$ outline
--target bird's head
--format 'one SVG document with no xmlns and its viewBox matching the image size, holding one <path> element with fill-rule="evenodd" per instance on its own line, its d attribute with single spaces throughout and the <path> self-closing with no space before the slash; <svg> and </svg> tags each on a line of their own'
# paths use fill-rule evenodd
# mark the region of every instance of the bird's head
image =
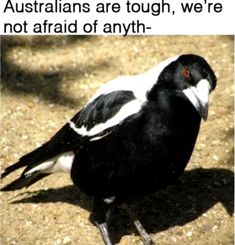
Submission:
<svg viewBox="0 0 235 245">
<path fill-rule="evenodd" d="M 157 85 L 162 86 L 168 89 L 180 90 L 190 101 L 205 121 L 207 119 L 208 111 L 208 104 L 209 96 L 210 92 L 215 89 L 217 80 L 214 72 L 206 60 L 199 56 L 192 54 L 186 54 L 180 56 L 175 60 L 165 67 L 159 76 Z"/>
</svg>

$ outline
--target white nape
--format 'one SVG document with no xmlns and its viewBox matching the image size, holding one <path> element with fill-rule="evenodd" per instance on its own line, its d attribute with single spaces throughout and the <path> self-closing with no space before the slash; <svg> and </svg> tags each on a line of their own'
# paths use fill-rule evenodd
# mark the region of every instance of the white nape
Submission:
<svg viewBox="0 0 235 245">
<path fill-rule="evenodd" d="M 108 82 L 102 86 L 92 98 L 88 101 L 87 105 L 93 101 L 101 95 L 104 95 L 112 92 L 124 90 L 125 91 L 132 91 L 136 99 L 131 101 L 126 104 L 111 118 L 104 123 L 99 123 L 89 130 L 83 125 L 79 129 L 74 122 L 70 121 L 70 127 L 77 133 L 82 136 L 86 136 L 90 137 L 95 136 L 95 138 L 89 140 L 94 141 L 103 138 L 108 134 L 101 136 L 96 136 L 105 130 L 119 124 L 126 118 L 129 116 L 139 112 L 142 106 L 147 100 L 146 96 L 148 91 L 157 83 L 159 76 L 165 67 L 166 67 L 171 63 L 178 59 L 179 56 L 175 56 L 167 59 L 162 62 L 146 72 L 138 75 L 132 76 L 125 76 L 114 79 Z"/>
<path fill-rule="evenodd" d="M 94 96 L 88 101 L 87 105 L 98 97 L 103 94 L 107 94 L 113 92 L 123 90 L 128 91 L 132 91 L 137 99 L 143 102 L 145 102 L 147 98 L 146 97 L 147 92 L 150 91 L 153 86 L 157 83 L 159 75 L 160 75 L 164 68 L 168 66 L 171 63 L 178 59 L 179 56 L 175 56 L 167 59 L 163 61 L 146 72 L 145 72 L 141 74 L 130 76 L 123 76 L 109 81 L 105 84 L 102 86 L 100 88 Z"/>
<path fill-rule="evenodd" d="M 25 175 L 29 175 L 35 172 L 39 171 L 42 173 L 48 173 L 61 172 L 70 173 L 72 165 L 74 158 L 74 152 L 70 151 L 56 156 L 40 164 L 29 170 L 25 173 Z"/>
</svg>

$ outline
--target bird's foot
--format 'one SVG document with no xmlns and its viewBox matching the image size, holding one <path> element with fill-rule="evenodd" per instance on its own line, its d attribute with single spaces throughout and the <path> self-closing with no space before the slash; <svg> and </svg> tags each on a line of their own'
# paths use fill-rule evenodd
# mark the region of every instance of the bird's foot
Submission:
<svg viewBox="0 0 235 245">
<path fill-rule="evenodd" d="M 137 219 L 133 221 L 134 224 L 141 237 L 143 241 L 143 244 L 146 245 L 155 245 L 155 244 L 152 240 L 148 233 L 146 231 L 141 223 L 141 222 Z"/>
<path fill-rule="evenodd" d="M 96 223 L 96 224 L 99 229 L 102 236 L 103 240 L 105 244 L 106 245 L 112 245 L 112 244 L 109 234 L 106 222 L 100 224 Z"/>
<path fill-rule="evenodd" d="M 145 229 L 141 223 L 137 218 L 135 213 L 130 209 L 126 203 L 124 203 L 123 206 L 126 210 L 132 221 L 143 241 L 143 244 L 146 245 L 155 245 L 155 244 Z"/>
</svg>

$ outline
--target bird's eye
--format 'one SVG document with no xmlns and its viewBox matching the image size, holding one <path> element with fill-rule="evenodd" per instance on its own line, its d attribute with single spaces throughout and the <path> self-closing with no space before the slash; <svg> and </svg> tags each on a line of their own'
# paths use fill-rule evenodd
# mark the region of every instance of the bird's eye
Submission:
<svg viewBox="0 0 235 245">
<path fill-rule="evenodd" d="M 188 66 L 185 66 L 182 71 L 182 74 L 185 79 L 190 79 L 191 77 L 191 75 L 190 70 Z"/>
</svg>

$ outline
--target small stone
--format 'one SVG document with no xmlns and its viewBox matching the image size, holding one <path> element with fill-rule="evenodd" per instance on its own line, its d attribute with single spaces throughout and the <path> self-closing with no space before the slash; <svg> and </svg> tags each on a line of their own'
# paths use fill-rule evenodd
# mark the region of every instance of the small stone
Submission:
<svg viewBox="0 0 235 245">
<path fill-rule="evenodd" d="M 28 135 L 23 135 L 22 138 L 22 140 L 28 140 Z"/>
<path fill-rule="evenodd" d="M 26 221 L 26 226 L 31 226 L 32 225 L 32 221 Z"/>
<path fill-rule="evenodd" d="M 67 243 L 71 242 L 71 238 L 69 237 L 64 237 L 63 242 L 63 244 L 69 244 Z"/>
<path fill-rule="evenodd" d="M 216 232 L 216 231 L 218 228 L 217 224 L 216 226 L 215 224 L 212 228 L 212 231 L 213 233 Z"/>
<path fill-rule="evenodd" d="M 55 240 L 54 245 L 60 245 L 61 243 L 61 239 L 56 239 L 56 242 Z"/>
<path fill-rule="evenodd" d="M 175 244 L 177 241 L 176 237 L 172 236 L 174 237 L 171 237 L 172 240 Z"/>
<path fill-rule="evenodd" d="M 213 159 L 216 161 L 220 160 L 219 159 L 217 155 L 213 155 Z"/>
<path fill-rule="evenodd" d="M 191 237 L 193 233 L 194 232 L 190 231 L 186 233 L 187 238 L 188 237 Z"/>
</svg>

